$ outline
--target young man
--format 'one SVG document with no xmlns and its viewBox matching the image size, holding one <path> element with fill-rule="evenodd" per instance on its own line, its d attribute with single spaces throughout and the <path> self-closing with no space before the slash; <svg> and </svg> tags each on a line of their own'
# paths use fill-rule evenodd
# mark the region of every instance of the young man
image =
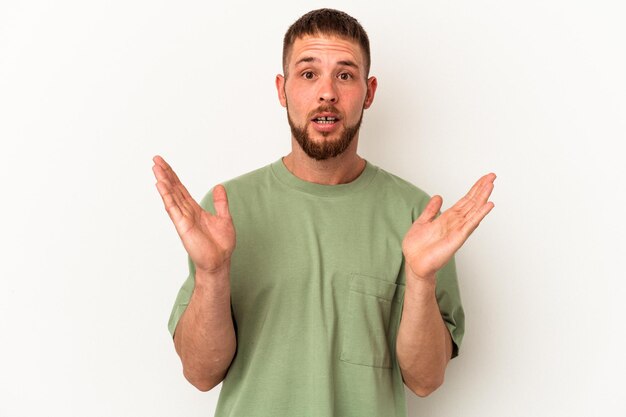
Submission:
<svg viewBox="0 0 626 417">
<path fill-rule="evenodd" d="M 158 191 L 189 255 L 190 275 L 179 292 L 169 324 L 186 378 L 200 390 L 208 390 L 223 381 L 215 416 L 298 416 L 385 417 L 406 416 L 403 383 L 419 396 L 426 396 L 442 383 L 446 365 L 457 353 L 463 334 L 464 319 L 452 257 L 494 205 L 488 201 L 496 175 L 490 173 L 481 178 L 464 198 L 437 218 L 443 200 L 438 196 L 430 198 L 419 189 L 362 159 L 357 153 L 359 129 L 363 113 L 374 101 L 378 81 L 369 75 L 369 40 L 357 20 L 337 10 L 322 9 L 310 12 L 293 24 L 284 37 L 283 74 L 275 77 L 279 101 L 286 108 L 292 135 L 292 153 L 269 165 L 215 187 L 198 206 L 162 157 L 154 157 Z"/>
</svg>

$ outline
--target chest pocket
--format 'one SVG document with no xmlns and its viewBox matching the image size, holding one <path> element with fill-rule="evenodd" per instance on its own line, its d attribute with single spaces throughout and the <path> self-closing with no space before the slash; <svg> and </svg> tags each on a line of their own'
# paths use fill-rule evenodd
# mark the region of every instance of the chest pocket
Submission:
<svg viewBox="0 0 626 417">
<path fill-rule="evenodd" d="M 342 346 L 340 360 L 349 363 L 381 368 L 392 368 L 392 357 L 395 357 L 395 342 L 404 293 L 404 286 L 390 282 L 354 273 L 350 278 L 346 313 L 343 324 Z"/>
</svg>

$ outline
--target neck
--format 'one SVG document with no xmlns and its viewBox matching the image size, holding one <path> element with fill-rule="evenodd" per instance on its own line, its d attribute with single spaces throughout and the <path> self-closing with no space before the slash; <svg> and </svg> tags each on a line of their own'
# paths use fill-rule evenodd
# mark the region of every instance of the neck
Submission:
<svg viewBox="0 0 626 417">
<path fill-rule="evenodd" d="M 326 185 L 334 185 L 348 183 L 356 179 L 363 172 L 367 162 L 356 153 L 357 138 L 355 138 L 349 147 L 341 154 L 336 157 L 319 161 L 310 157 L 303 152 L 296 140 L 292 138 L 292 152 L 283 158 L 283 162 L 288 170 L 294 175 L 302 180 L 314 183 Z"/>
</svg>

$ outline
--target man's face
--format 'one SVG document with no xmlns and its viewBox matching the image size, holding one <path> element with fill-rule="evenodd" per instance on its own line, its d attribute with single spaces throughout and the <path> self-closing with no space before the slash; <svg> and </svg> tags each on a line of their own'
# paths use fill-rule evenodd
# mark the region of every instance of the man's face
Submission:
<svg viewBox="0 0 626 417">
<path fill-rule="evenodd" d="M 319 160 L 331 158 L 342 153 L 358 135 L 363 111 L 371 105 L 376 88 L 376 78 L 366 79 L 364 58 L 360 45 L 348 39 L 318 35 L 299 38 L 295 41 L 288 59 L 285 77 L 277 75 L 276 83 L 280 102 L 287 110 L 292 135 L 309 157 Z"/>
</svg>

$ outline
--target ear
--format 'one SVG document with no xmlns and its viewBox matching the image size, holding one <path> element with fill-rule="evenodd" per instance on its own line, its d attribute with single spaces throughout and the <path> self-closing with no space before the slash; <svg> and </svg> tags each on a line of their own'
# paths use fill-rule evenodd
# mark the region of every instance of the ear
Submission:
<svg viewBox="0 0 626 417">
<path fill-rule="evenodd" d="M 285 79 L 283 75 L 279 74 L 276 77 L 275 82 L 279 100 L 281 105 L 286 108 L 287 104 L 287 103 L 285 91 Z"/>
<path fill-rule="evenodd" d="M 364 104 L 364 108 L 367 109 L 372 105 L 377 87 L 377 81 L 376 77 L 371 76 L 367 81 L 367 91 L 365 100 Z"/>
</svg>

